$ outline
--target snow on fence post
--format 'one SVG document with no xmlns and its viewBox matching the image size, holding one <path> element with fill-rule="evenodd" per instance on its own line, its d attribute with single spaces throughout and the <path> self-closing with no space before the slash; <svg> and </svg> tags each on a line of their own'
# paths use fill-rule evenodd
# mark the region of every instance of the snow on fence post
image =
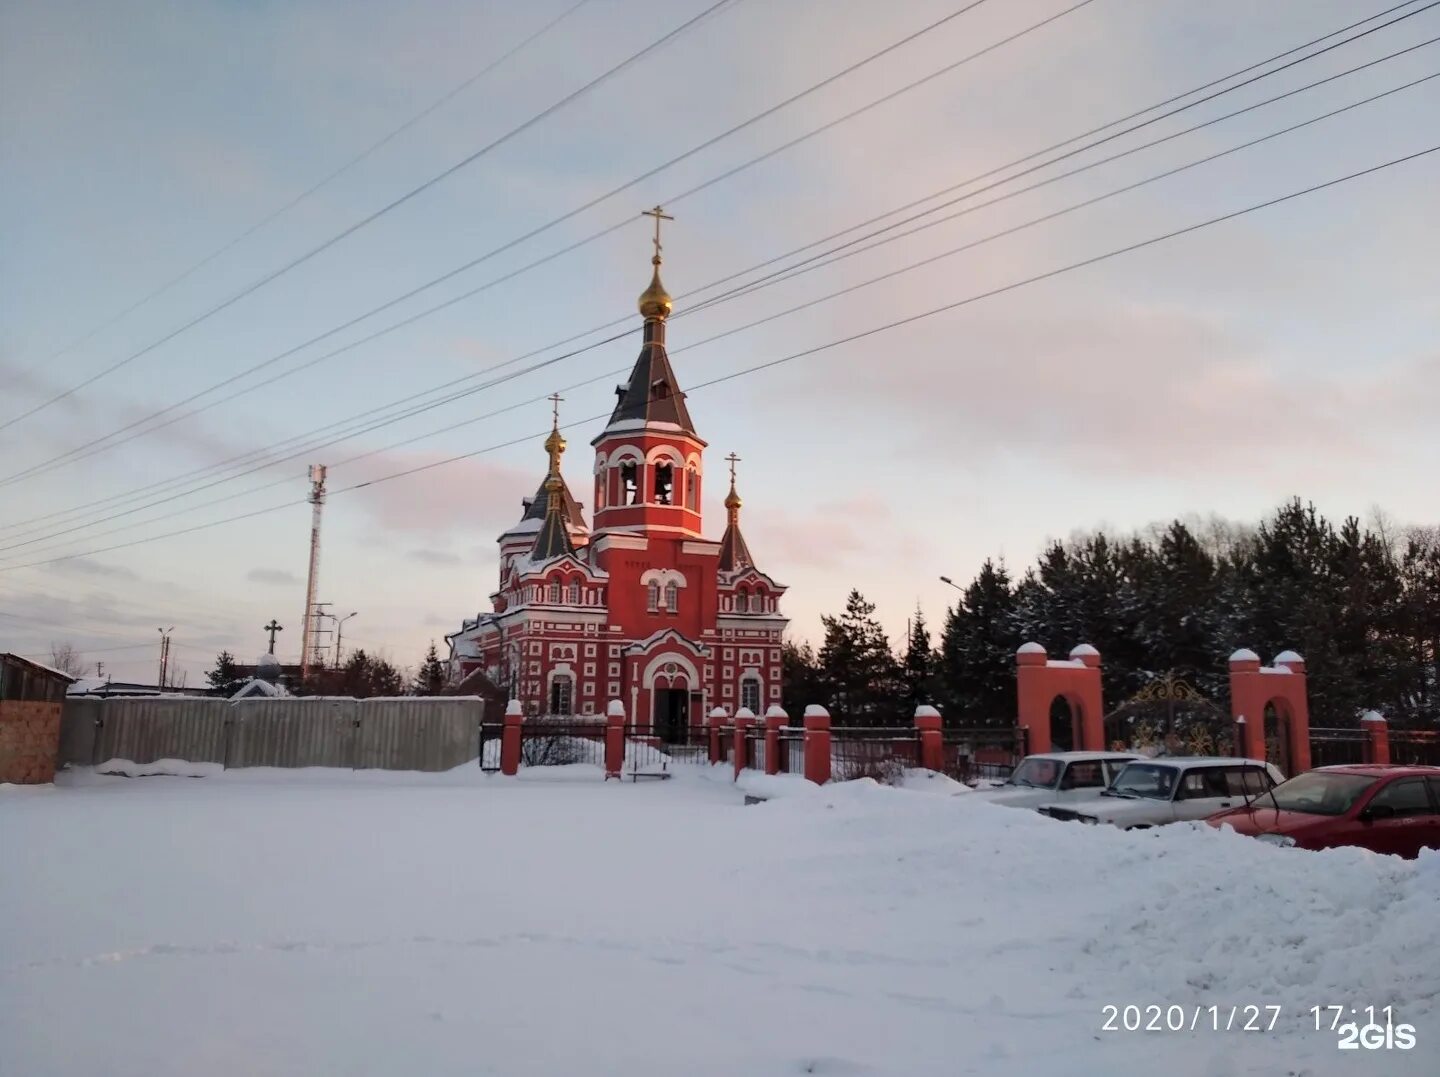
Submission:
<svg viewBox="0 0 1440 1077">
<path fill-rule="evenodd" d="M 806 707 L 803 720 L 805 730 L 804 745 L 804 766 L 806 779 L 821 785 L 827 783 L 831 776 L 831 716 L 824 706 L 812 705 Z"/>
<path fill-rule="evenodd" d="M 1370 710 L 1361 717 L 1362 727 L 1369 735 L 1367 763 L 1386 765 L 1390 764 L 1391 760 L 1387 720 L 1378 712 Z"/>
<path fill-rule="evenodd" d="M 780 730 L 788 724 L 788 715 L 780 706 L 772 704 L 765 712 L 764 720 L 766 732 L 765 774 L 778 774 L 780 769 Z"/>
<path fill-rule="evenodd" d="M 734 722 L 734 772 L 737 779 L 743 769 L 750 765 L 748 736 L 750 728 L 754 725 L 756 720 L 753 711 L 746 707 L 741 707 L 736 712 Z"/>
<path fill-rule="evenodd" d="M 942 719 L 939 710 L 932 706 L 922 705 L 916 708 L 914 721 L 919 741 L 919 766 L 930 771 L 939 772 L 944 769 L 944 751 L 942 729 Z"/>
<path fill-rule="evenodd" d="M 725 758 L 725 749 L 722 740 L 722 732 L 727 716 L 723 708 L 717 707 L 712 709 L 709 715 L 709 758 L 712 765 L 724 762 Z"/>
<path fill-rule="evenodd" d="M 604 749 L 605 779 L 621 779 L 625 753 L 625 735 L 626 715 L 623 702 L 618 699 L 613 699 L 608 703 L 606 717 L 605 745 Z"/>
<path fill-rule="evenodd" d="M 521 758 L 521 749 L 523 714 L 520 702 L 512 699 L 507 705 L 502 732 L 500 761 L 502 774 L 514 776 L 518 773 Z"/>
</svg>

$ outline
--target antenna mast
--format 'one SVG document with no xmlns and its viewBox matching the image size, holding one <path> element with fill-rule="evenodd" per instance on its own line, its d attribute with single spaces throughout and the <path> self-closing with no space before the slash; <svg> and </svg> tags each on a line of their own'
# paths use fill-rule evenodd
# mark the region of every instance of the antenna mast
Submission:
<svg viewBox="0 0 1440 1077">
<path fill-rule="evenodd" d="M 318 582 L 322 509 L 325 498 L 326 467 L 322 465 L 310 465 L 309 476 L 311 484 L 312 523 L 309 564 L 301 645 L 301 667 L 300 676 L 302 684 L 308 679 L 312 658 L 312 650 L 318 639 L 317 632 L 320 615 L 315 608 L 315 598 Z"/>
</svg>

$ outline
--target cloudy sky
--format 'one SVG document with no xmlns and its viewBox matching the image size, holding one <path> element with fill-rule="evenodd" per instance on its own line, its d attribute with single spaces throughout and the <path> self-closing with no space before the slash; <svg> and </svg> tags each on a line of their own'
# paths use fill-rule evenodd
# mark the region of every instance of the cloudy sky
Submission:
<svg viewBox="0 0 1440 1077">
<path fill-rule="evenodd" d="M 1395 6 L 1312 0 L 1095 0 L 910 90 L 903 88 L 1074 5 L 1074 0 L 991 0 L 583 211 L 594 200 L 965 6 L 952 0 L 738 0 L 291 270 L 275 273 L 528 121 L 709 7 L 714 0 L 197 2 L 3 2 L 0 20 L 0 423 L 68 394 L 0 431 L 0 645 L 35 655 L 66 639 L 118 677 L 153 678 L 158 627 L 173 626 L 179 667 L 195 685 L 219 648 L 254 656 L 272 616 L 287 626 L 280 650 L 297 651 L 309 528 L 305 465 L 331 466 L 320 598 L 349 613 L 346 640 L 407 663 L 485 604 L 495 577 L 494 539 L 542 477 L 548 393 L 564 390 L 572 485 L 588 501 L 588 443 L 639 343 L 633 301 L 648 279 L 647 205 L 668 205 L 665 281 L 677 298 L 671 357 L 687 387 L 817 347 L 1440 143 L 1440 78 L 1003 237 L 994 234 L 1440 71 L 1440 45 L 1430 45 L 1031 191 L 1020 188 L 1440 36 L 1440 11 L 1417 1 L 1342 37 L 1414 11 L 1406 20 L 1006 184 L 1009 163 Z M 709 530 L 722 530 L 720 456 L 740 454 L 745 530 L 761 567 L 788 585 L 794 632 L 810 638 L 855 585 L 898 633 L 917 601 L 934 621 L 952 596 L 936 577 L 968 578 L 988 555 L 1025 565 L 1049 537 L 1197 512 L 1253 520 L 1294 494 L 1337 516 L 1382 508 L 1401 522 L 1435 522 L 1440 436 L 1439 153 L 1248 215 L 692 393 L 691 414 L 710 445 Z M 689 314 L 717 281 L 798 249 L 949 190 L 950 219 Z M 353 418 L 465 377 L 473 393 L 370 430 Z M 742 331 L 730 331 L 959 247 L 969 249 Z M 462 265 L 484 259 L 443 283 L 305 348 L 300 346 Z M 469 458 L 357 490 L 346 487 L 464 454 Z M 625 328 L 627 337 L 495 382 Z M 470 291 L 474 294 L 368 342 L 366 336 Z M 553 21 L 553 26 L 478 79 L 473 77 Z M 725 173 L 840 120 L 740 172 Z"/>
</svg>

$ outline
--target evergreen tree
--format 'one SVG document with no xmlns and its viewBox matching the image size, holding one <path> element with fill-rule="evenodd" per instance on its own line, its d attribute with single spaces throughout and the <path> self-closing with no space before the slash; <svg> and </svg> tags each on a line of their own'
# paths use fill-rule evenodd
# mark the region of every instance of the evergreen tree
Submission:
<svg viewBox="0 0 1440 1077">
<path fill-rule="evenodd" d="M 875 607 L 855 589 L 848 596 L 845 612 L 838 617 L 822 617 L 826 637 L 819 653 L 820 685 L 825 704 L 837 724 L 865 725 L 898 724 L 902 719 L 898 665 L 885 633 L 874 617 Z"/>
<path fill-rule="evenodd" d="M 206 679 L 210 686 L 219 696 L 230 697 L 244 685 L 245 681 L 240 675 L 233 655 L 227 650 L 223 650 L 217 655 L 214 668 L 206 672 Z"/>
<path fill-rule="evenodd" d="M 424 696 L 440 695 L 446 686 L 448 676 L 446 667 L 439 657 L 436 646 L 432 639 L 424 659 L 412 683 L 413 694 Z"/>
<path fill-rule="evenodd" d="M 1015 674 L 1015 650 L 1029 638 L 1022 633 L 1017 595 L 1004 565 L 987 560 L 974 580 L 967 586 L 959 603 L 948 612 L 941 643 L 938 672 L 946 722 L 953 726 L 1012 725 L 1016 711 Z M 1038 591 L 1038 584 L 1032 584 L 1032 591 Z"/>
<path fill-rule="evenodd" d="M 903 660 L 901 673 L 907 706 L 912 714 L 915 707 L 923 704 L 936 705 L 936 677 L 937 657 L 932 647 L 930 633 L 918 604 L 910 626 L 907 647 Z"/>
<path fill-rule="evenodd" d="M 822 703 L 823 691 L 821 685 L 819 662 L 811 645 L 804 641 L 797 644 L 786 640 L 782 645 L 781 659 L 782 669 L 782 705 L 787 712 L 793 724 L 799 725 L 806 706 Z"/>
</svg>

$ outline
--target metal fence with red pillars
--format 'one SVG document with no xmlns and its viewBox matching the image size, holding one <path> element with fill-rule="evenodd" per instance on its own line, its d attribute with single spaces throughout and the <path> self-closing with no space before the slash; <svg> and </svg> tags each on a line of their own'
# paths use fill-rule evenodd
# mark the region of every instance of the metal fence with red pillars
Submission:
<svg viewBox="0 0 1440 1077">
<path fill-rule="evenodd" d="M 1403 765 L 1421 765 L 1440 766 L 1440 732 L 1420 730 L 1403 730 L 1389 729 L 1388 740 L 1391 763 Z"/>
<path fill-rule="evenodd" d="M 1349 728 L 1311 727 L 1309 731 L 1312 767 L 1367 763 L 1374 762 L 1373 737 L 1367 729 Z"/>
<path fill-rule="evenodd" d="M 944 758 L 941 771 L 958 781 L 967 782 L 985 779 L 998 780 L 1007 778 L 1027 752 L 1026 729 L 1019 727 L 946 728 L 943 733 Z"/>
</svg>

